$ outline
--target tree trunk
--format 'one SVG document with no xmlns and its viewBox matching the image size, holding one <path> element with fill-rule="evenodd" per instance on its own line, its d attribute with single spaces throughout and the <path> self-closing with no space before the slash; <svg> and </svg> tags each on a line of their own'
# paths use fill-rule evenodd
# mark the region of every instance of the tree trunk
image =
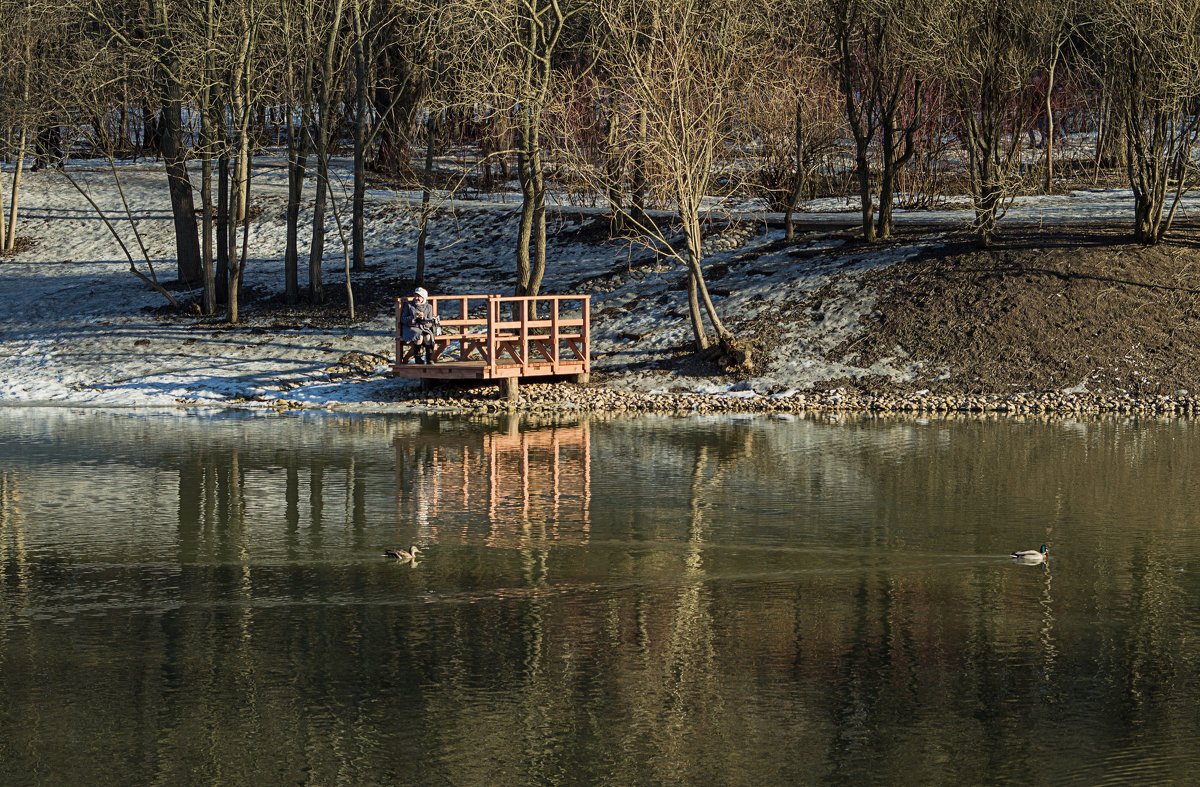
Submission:
<svg viewBox="0 0 1200 787">
<path fill-rule="evenodd" d="M 1053 155 L 1055 128 L 1054 116 L 1052 106 L 1052 94 L 1054 86 L 1056 67 L 1061 49 L 1056 45 L 1053 56 L 1048 68 L 1048 76 L 1044 110 L 1046 114 L 1047 129 L 1044 143 L 1045 151 L 1045 171 L 1044 192 L 1048 195 L 1052 193 L 1053 170 Z"/>
<path fill-rule="evenodd" d="M 618 110 L 612 91 L 609 91 L 605 108 L 607 116 L 604 130 L 605 148 L 605 176 L 606 194 L 609 205 L 609 237 L 615 237 L 624 234 L 626 219 L 622 196 L 623 162 L 619 148 L 620 142 L 621 125 L 617 116 Z"/>
<path fill-rule="evenodd" d="M 185 144 L 182 111 L 184 96 L 177 42 L 171 38 L 165 0 L 150 0 L 149 8 L 157 31 L 157 49 L 162 109 L 158 139 L 167 174 L 173 214 L 179 280 L 190 287 L 201 283 L 203 266 L 193 199 L 193 189 L 187 169 L 187 152 Z"/>
<path fill-rule="evenodd" d="M 784 221 L 785 225 L 785 240 L 790 241 L 794 240 L 794 213 L 806 184 L 806 173 L 804 168 L 803 147 L 805 141 L 804 132 L 803 98 L 798 97 L 796 101 L 794 141 L 796 176 L 796 180 L 789 199 Z"/>
<path fill-rule="evenodd" d="M 215 292 L 218 305 L 227 304 L 229 274 L 230 270 L 229 247 L 227 240 L 229 233 L 229 151 L 227 145 L 223 145 L 218 161 L 218 186 L 216 228 L 216 251 Z"/>
<path fill-rule="evenodd" d="M 309 276 L 309 295 L 311 304 L 320 304 L 324 302 L 324 294 L 322 278 L 322 266 L 325 238 L 325 217 L 328 183 L 328 162 L 321 150 L 325 146 L 319 139 L 316 146 L 317 180 L 316 187 L 317 191 L 314 207 L 312 233 L 310 245 L 308 270 Z"/>
<path fill-rule="evenodd" d="M 0 251 L 7 250 L 6 235 L 6 217 L 4 207 L 3 182 L 3 172 L 0 168 Z"/>
<path fill-rule="evenodd" d="M 143 102 L 141 114 L 142 118 L 142 131 L 140 143 L 141 152 L 144 157 L 151 154 L 157 156 L 159 152 L 159 126 L 157 113 L 153 109 L 149 102 Z"/>
<path fill-rule="evenodd" d="M 530 279 L 530 249 L 534 223 L 534 199 L 532 181 L 530 173 L 528 136 L 532 133 L 527 110 L 523 108 L 519 113 L 518 128 L 519 139 L 517 148 L 518 168 L 518 178 L 522 194 L 522 202 L 516 250 L 517 264 L 517 281 L 515 291 L 516 296 L 526 295 L 526 288 Z"/>
<path fill-rule="evenodd" d="M 161 137 L 161 147 L 168 178 L 174 222 L 179 280 L 189 287 L 199 284 L 202 279 L 203 265 L 198 236 L 192 185 L 187 169 L 186 154 L 183 142 L 182 101 L 182 87 L 176 82 L 169 79 L 164 89 L 163 126 Z"/>
<path fill-rule="evenodd" d="M 213 228 L 212 177 L 213 173 L 211 145 L 211 129 L 207 128 L 209 122 L 202 120 L 202 138 L 208 139 L 204 144 L 204 150 L 201 155 L 201 182 L 202 222 L 202 276 L 203 280 L 202 313 L 206 315 L 212 315 L 216 309 L 215 277 L 213 251 Z M 207 107 L 201 107 L 202 118 L 206 114 Z"/>
<path fill-rule="evenodd" d="M 324 295 L 321 268 L 324 253 L 326 194 L 329 189 L 329 153 L 334 117 L 334 108 L 332 100 L 332 83 L 334 79 L 334 61 L 344 4 L 344 0 L 334 0 L 330 29 L 322 64 L 321 85 L 317 106 L 318 115 L 317 136 L 315 151 L 317 166 L 317 191 L 314 209 L 312 239 L 310 249 L 309 263 L 310 301 L 315 304 L 324 303 Z"/>
<path fill-rule="evenodd" d="M 433 188 L 435 133 L 435 127 L 432 112 L 426 120 L 427 137 L 421 211 L 416 264 L 414 280 L 416 286 L 423 286 L 425 274 L 425 250 L 428 234 L 428 224 L 430 217 L 430 209 L 431 193 Z"/>
<path fill-rule="evenodd" d="M 893 196 L 895 185 L 897 168 L 894 150 L 894 128 L 889 118 L 883 123 L 882 132 L 882 150 L 883 160 L 880 174 L 878 198 L 879 202 L 875 236 L 875 240 L 884 240 L 890 238 L 892 222 Z"/>
<path fill-rule="evenodd" d="M 299 134 L 295 123 L 293 106 L 289 103 L 285 108 L 287 115 L 288 180 L 286 215 L 285 266 L 285 303 L 294 304 L 299 301 L 298 266 L 298 223 L 307 159 L 302 130 Z"/>
<path fill-rule="evenodd" d="M 9 207 L 7 243 L 3 250 L 11 251 L 15 248 L 17 224 L 19 208 L 20 189 L 26 152 L 28 134 L 27 129 L 22 128 L 19 137 Z"/>
<path fill-rule="evenodd" d="M 367 139 L 367 118 L 368 100 L 367 77 L 368 55 L 366 48 L 366 33 L 362 18 L 361 3 L 354 4 L 356 108 L 354 143 L 352 214 L 352 243 L 353 271 L 360 272 L 366 271 L 364 238 L 365 208 L 365 151 Z"/>
<path fill-rule="evenodd" d="M 298 223 L 308 156 L 309 127 L 307 123 L 311 98 L 311 65 L 306 59 L 298 104 L 301 108 L 302 124 L 298 129 L 295 118 L 297 104 L 293 82 L 294 73 L 290 65 L 285 72 L 287 98 L 283 108 L 286 113 L 286 130 L 288 185 L 287 192 L 285 246 L 285 303 L 292 305 L 299 302 L 298 256 Z M 289 64 L 293 63 L 291 17 L 285 6 L 283 18 L 285 45 L 285 55 Z M 311 41 L 311 26 L 307 17 L 302 17 L 302 39 L 306 49 Z"/>
<path fill-rule="evenodd" d="M 0 250 L 11 251 L 15 248 L 17 222 L 18 218 L 20 189 L 28 136 L 27 124 L 22 122 L 17 148 L 9 212 L 7 238 L 0 237 Z M 22 93 L 22 100 L 25 105 L 29 105 L 32 61 L 32 49 L 33 35 L 26 35 L 25 66 Z M 4 220 L 3 211 L 0 211 L 0 224 Z"/>
<path fill-rule="evenodd" d="M 285 303 L 294 304 L 299 301 L 298 266 L 298 225 L 307 158 L 302 131 L 299 135 L 295 126 L 293 107 L 289 104 L 286 108 L 287 113 L 288 180 L 286 216 L 285 267 Z"/>
<path fill-rule="evenodd" d="M 868 242 L 874 242 L 875 238 L 874 215 L 872 198 L 871 175 L 869 166 L 868 149 L 869 139 L 860 136 L 856 138 L 856 173 L 858 177 L 861 209 L 861 221 L 864 239 Z"/>
<path fill-rule="evenodd" d="M 534 146 L 530 159 L 530 174 L 533 187 L 534 200 L 532 229 L 534 246 L 529 280 L 525 287 L 525 294 L 531 296 L 538 295 L 546 264 L 547 237 L 546 204 L 546 189 L 543 162 L 543 156 L 537 132 L 540 122 L 535 122 L 533 138 Z"/>
<path fill-rule="evenodd" d="M 1096 151 L 1097 167 L 1104 167 L 1111 168 L 1115 167 L 1124 168 L 1128 162 L 1128 150 L 1126 128 L 1115 102 L 1111 96 L 1106 96 L 1104 103 L 1104 109 L 1102 115 L 1102 128 L 1097 140 Z"/>
<path fill-rule="evenodd" d="M 201 159 L 202 245 L 202 277 L 203 281 L 202 314 L 211 315 L 215 313 L 217 304 L 213 251 L 213 205 L 212 196 L 213 154 L 216 143 L 213 108 L 216 76 L 215 65 L 211 49 L 215 34 L 215 0 L 207 0 L 205 7 L 204 30 L 207 44 L 203 68 L 204 82 L 200 94 L 201 145 L 200 154 Z"/>
<path fill-rule="evenodd" d="M 637 121 L 638 144 L 632 161 L 631 184 L 631 207 L 630 216 L 635 226 L 645 228 L 650 226 L 650 220 L 646 211 L 646 195 L 649 183 L 646 176 L 645 147 L 649 132 L 648 125 L 648 118 L 646 110 L 639 107 Z"/>
<path fill-rule="evenodd" d="M 239 323 L 239 297 L 248 255 L 248 210 L 252 139 L 251 124 L 254 109 L 251 99 L 251 59 L 256 41 L 257 26 L 252 22 L 245 6 L 241 9 L 243 30 L 236 70 L 230 81 L 230 106 L 232 119 L 235 124 L 234 149 L 236 155 L 231 189 L 228 243 L 229 247 L 228 308 L 229 322 L 233 324 Z M 237 234 L 240 229 L 242 234 L 239 253 Z"/>
<path fill-rule="evenodd" d="M 905 92 L 902 86 L 908 82 L 908 76 L 903 73 L 891 87 L 892 93 L 883 104 L 886 108 L 881 121 L 882 155 L 882 170 L 880 174 L 878 217 L 876 224 L 876 239 L 886 239 L 891 237 L 895 191 L 898 174 L 915 153 L 914 135 L 920 123 L 920 112 L 917 108 L 902 128 L 897 122 L 897 117 Z M 923 95 L 923 80 L 918 78 L 913 81 L 912 93 L 918 106 Z"/>
<path fill-rule="evenodd" d="M 703 316 L 707 315 L 718 339 L 728 338 L 729 334 L 718 314 L 712 301 L 703 276 L 702 257 L 702 235 L 699 216 L 699 205 L 686 198 L 681 198 L 678 203 L 684 206 L 686 210 L 680 212 L 679 218 L 684 230 L 688 276 L 689 306 L 697 350 L 701 351 L 709 347 L 709 338 L 703 324 Z"/>
<path fill-rule="evenodd" d="M 687 290 L 690 320 L 693 330 L 696 351 L 700 352 L 708 348 L 709 342 L 703 323 L 698 296 L 698 282 L 693 270 L 689 265 L 687 277 Z"/>
<path fill-rule="evenodd" d="M 240 108 L 241 120 L 235 141 L 236 155 L 231 186 L 229 232 L 228 236 L 230 269 L 228 279 L 228 296 L 227 307 L 230 324 L 239 323 L 239 296 L 247 258 L 249 181 L 250 177 L 250 147 L 252 143 L 249 126 L 250 111 L 248 106 Z M 240 245 L 237 237 L 240 230 L 243 235 Z M 235 101 L 235 122 L 239 111 Z"/>
</svg>

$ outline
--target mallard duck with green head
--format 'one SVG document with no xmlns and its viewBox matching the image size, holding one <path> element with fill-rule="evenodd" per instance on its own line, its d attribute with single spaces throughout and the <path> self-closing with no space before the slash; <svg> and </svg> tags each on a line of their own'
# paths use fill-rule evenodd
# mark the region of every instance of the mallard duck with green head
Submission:
<svg viewBox="0 0 1200 787">
<path fill-rule="evenodd" d="M 1043 544 L 1036 550 L 1029 550 L 1015 551 L 1009 556 L 1019 562 L 1029 564 L 1040 563 L 1046 560 L 1047 556 L 1047 545 Z"/>
</svg>

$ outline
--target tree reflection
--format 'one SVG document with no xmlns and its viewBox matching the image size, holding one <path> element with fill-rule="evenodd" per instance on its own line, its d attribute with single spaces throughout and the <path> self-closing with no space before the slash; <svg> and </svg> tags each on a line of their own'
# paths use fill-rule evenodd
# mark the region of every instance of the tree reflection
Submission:
<svg viewBox="0 0 1200 787">
<path fill-rule="evenodd" d="M 1031 754 L 1045 782 L 1102 782 L 1105 762 L 1169 783 L 1194 773 L 1195 685 L 1200 514 L 1186 500 L 1200 448 L 1192 426 L 947 423 L 624 419 L 534 422 L 396 419 L 381 421 L 206 425 L 159 442 L 110 430 L 103 473 L 83 472 L 50 450 L 34 469 L 22 456 L 0 478 L 0 598 L 8 615 L 0 623 L 0 781 L 117 782 L 123 773 L 161 782 L 473 783 L 983 783 L 999 780 L 1014 751 Z M 399 571 L 379 553 L 411 535 L 430 548 L 418 569 Z M 1052 545 L 1045 567 L 1014 567 L 1004 554 L 1034 535 Z M 295 443 L 281 449 L 277 434 L 294 426 Z"/>
</svg>

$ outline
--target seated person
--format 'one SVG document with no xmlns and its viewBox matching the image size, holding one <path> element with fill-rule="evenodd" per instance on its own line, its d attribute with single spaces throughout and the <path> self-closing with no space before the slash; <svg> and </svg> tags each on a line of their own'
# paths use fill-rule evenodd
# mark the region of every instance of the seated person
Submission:
<svg viewBox="0 0 1200 787">
<path fill-rule="evenodd" d="M 437 321 L 433 313 L 433 307 L 428 301 L 428 293 L 423 287 L 417 287 L 412 298 L 406 301 L 402 307 L 400 316 L 402 341 L 416 346 L 416 359 L 418 363 L 432 364 L 434 356 L 434 338 Z"/>
</svg>

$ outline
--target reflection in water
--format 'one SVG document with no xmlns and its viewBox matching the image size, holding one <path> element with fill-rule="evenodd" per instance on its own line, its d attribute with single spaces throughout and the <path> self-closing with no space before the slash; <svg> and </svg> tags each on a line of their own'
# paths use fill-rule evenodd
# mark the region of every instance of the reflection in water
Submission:
<svg viewBox="0 0 1200 787">
<path fill-rule="evenodd" d="M 402 434 L 395 437 L 397 506 L 402 518 L 414 520 L 419 540 L 464 539 L 481 534 L 488 545 L 502 544 L 517 535 L 537 539 L 564 537 L 581 544 L 588 543 L 591 458 L 589 423 L 522 428 L 517 418 L 505 418 L 498 430 L 442 432 L 437 423 L 414 434 Z M 486 512 L 484 521 L 471 516 Z"/>
<path fill-rule="evenodd" d="M 546 422 L 289 417 L 181 418 L 0 410 L 0 772 L 0 782 L 614 783 L 985 783 L 1029 781 L 1032 772 L 1009 767 L 1014 757 L 1038 763 L 1036 781 L 1185 781 L 1197 770 L 1197 637 L 1200 633 L 1200 515 L 1192 504 L 1200 460 L 1200 426 L 1186 422 L 910 421 L 899 419 L 643 419 Z M 1045 566 L 1017 566 L 1006 556 L 1014 546 L 1046 541 L 1052 550 Z M 419 567 L 400 569 L 381 550 L 410 543 L 426 546 Z"/>
<path fill-rule="evenodd" d="M 1053 614 L 1051 589 L 1053 576 L 1050 563 L 1044 563 L 1042 569 L 1044 576 L 1044 582 L 1042 595 L 1040 602 L 1042 609 L 1042 625 L 1040 631 L 1041 642 L 1043 649 L 1043 678 L 1048 684 L 1052 677 L 1056 652 L 1053 633 L 1054 616 Z"/>
</svg>

